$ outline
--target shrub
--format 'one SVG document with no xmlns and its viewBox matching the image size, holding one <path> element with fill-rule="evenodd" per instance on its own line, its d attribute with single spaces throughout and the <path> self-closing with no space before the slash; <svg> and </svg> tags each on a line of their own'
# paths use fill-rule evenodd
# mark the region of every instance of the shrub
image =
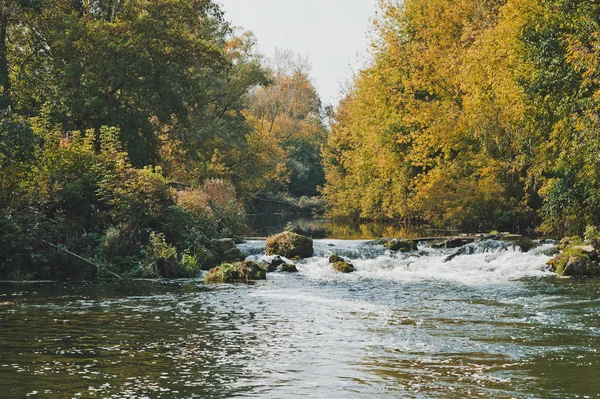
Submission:
<svg viewBox="0 0 600 399">
<path fill-rule="evenodd" d="M 142 275 L 148 277 L 152 276 L 173 277 L 177 277 L 181 274 L 179 268 L 176 248 L 166 242 L 164 234 L 160 233 L 156 233 L 152 231 L 147 245 L 142 251 L 143 257 L 140 265 L 141 269 Z"/>
<path fill-rule="evenodd" d="M 213 237 L 217 236 L 218 222 L 212 209 L 209 203 L 209 198 L 206 193 L 198 189 L 192 188 L 187 189 L 176 192 L 176 198 L 177 206 L 185 211 L 194 218 L 194 227 L 206 237 Z"/>
<path fill-rule="evenodd" d="M 216 220 L 218 228 L 218 235 L 225 237 L 235 235 L 242 235 L 246 230 L 245 213 L 241 204 L 236 198 L 235 189 L 232 184 L 220 179 L 210 179 L 205 181 L 202 191 L 207 195 L 210 207 L 212 210 Z"/>
<path fill-rule="evenodd" d="M 586 242 L 590 242 L 595 238 L 600 237 L 600 231 L 597 226 L 587 225 L 585 229 L 584 238 Z"/>
</svg>

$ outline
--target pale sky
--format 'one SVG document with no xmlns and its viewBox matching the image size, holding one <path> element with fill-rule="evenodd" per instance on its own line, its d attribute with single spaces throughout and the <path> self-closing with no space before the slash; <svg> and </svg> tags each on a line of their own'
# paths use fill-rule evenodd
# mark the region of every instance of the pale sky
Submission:
<svg viewBox="0 0 600 399">
<path fill-rule="evenodd" d="M 377 0 L 217 0 L 223 7 L 225 18 L 235 26 L 252 31 L 257 38 L 259 51 L 267 57 L 273 57 L 276 48 L 293 51 L 303 56 L 308 56 L 312 67 L 312 77 L 324 105 L 330 104 L 337 105 L 340 98 L 341 85 L 363 66 L 368 56 L 369 39 L 367 34 L 377 7 Z"/>
</svg>

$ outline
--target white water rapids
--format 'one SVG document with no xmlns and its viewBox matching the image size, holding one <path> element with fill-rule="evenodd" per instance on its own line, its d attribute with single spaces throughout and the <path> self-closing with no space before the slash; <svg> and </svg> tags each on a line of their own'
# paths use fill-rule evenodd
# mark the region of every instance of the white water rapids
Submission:
<svg viewBox="0 0 600 399">
<path fill-rule="evenodd" d="M 491 284 L 531 277 L 549 276 L 553 274 L 546 265 L 555 247 L 555 243 L 544 243 L 524 254 L 519 247 L 509 242 L 493 240 L 488 240 L 465 245 L 460 255 L 447 259 L 456 253 L 457 249 L 428 249 L 425 242 L 419 243 L 417 251 L 406 253 L 396 253 L 386 249 L 381 245 L 372 245 L 370 241 L 360 240 L 326 240 L 314 240 L 314 257 L 295 262 L 300 273 L 310 279 L 331 280 L 343 279 L 349 281 L 369 278 L 394 281 L 415 281 L 436 280 L 460 283 L 470 285 Z M 255 240 L 239 245 L 243 253 L 251 254 L 250 260 L 259 261 L 272 259 L 264 255 L 265 241 Z M 356 269 L 354 273 L 344 274 L 334 271 L 327 258 L 334 253 L 349 259 Z"/>
<path fill-rule="evenodd" d="M 170 399 L 193 398 L 375 398 L 444 399 L 505 398 L 534 399 L 600 398 L 600 279 L 560 279 L 546 269 L 553 244 L 543 244 L 525 254 L 511 243 L 493 240 L 466 245 L 456 257 L 454 249 L 428 250 L 422 242 L 414 253 L 394 253 L 365 241 L 315 240 L 315 257 L 295 262 L 300 273 L 268 273 L 267 280 L 249 284 L 204 284 L 201 278 L 174 281 L 126 280 L 100 282 L 30 283 L 0 283 L 0 396 L 9 399 L 29 397 L 61 398 L 145 398 Z M 349 258 L 357 271 L 345 275 L 333 270 L 326 259 L 333 253 Z M 260 261 L 264 256 L 264 241 L 251 241 L 239 246 L 253 260 Z"/>
</svg>

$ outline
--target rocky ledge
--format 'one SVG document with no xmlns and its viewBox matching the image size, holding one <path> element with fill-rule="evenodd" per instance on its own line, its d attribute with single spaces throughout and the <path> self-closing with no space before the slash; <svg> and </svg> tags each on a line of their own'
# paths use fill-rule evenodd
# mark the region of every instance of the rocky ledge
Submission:
<svg viewBox="0 0 600 399">
<path fill-rule="evenodd" d="M 599 256 L 600 254 L 600 238 L 596 238 L 587 243 L 578 237 L 567 237 L 562 239 L 558 247 L 561 252 L 547 263 L 559 276 L 566 277 L 600 277 L 600 272 Z"/>
</svg>

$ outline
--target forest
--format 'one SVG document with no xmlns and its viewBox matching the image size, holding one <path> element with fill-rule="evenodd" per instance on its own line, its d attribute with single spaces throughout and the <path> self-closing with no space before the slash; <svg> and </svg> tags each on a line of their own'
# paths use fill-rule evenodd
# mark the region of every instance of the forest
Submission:
<svg viewBox="0 0 600 399">
<path fill-rule="evenodd" d="M 326 136 L 320 100 L 311 80 L 306 59 L 282 50 L 270 61 L 259 55 L 253 34 L 231 27 L 217 3 L 209 0 L 0 0 L 0 278 L 83 278 L 111 273 L 140 277 L 197 275 L 199 268 L 219 261 L 219 238 L 240 238 L 245 232 L 244 202 L 259 195 L 285 193 L 301 198 L 317 195 L 315 187 L 325 181 L 319 153 Z"/>
<path fill-rule="evenodd" d="M 332 217 L 355 219 L 413 221 L 471 231 L 490 229 L 559 236 L 576 234 L 600 224 L 600 161 L 598 149 L 600 134 L 600 3 L 586 0 L 406 0 L 380 2 L 380 12 L 374 24 L 371 64 L 355 76 L 352 88 L 336 110 L 335 121 L 324 150 L 327 183 L 323 191 Z"/>
<path fill-rule="evenodd" d="M 240 240 L 244 236 L 246 207 L 255 199 L 276 197 L 306 203 L 324 197 L 327 217 L 357 223 L 363 221 L 423 224 L 472 232 L 495 230 L 556 236 L 579 234 L 600 224 L 600 162 L 598 146 L 600 119 L 600 3 L 583 0 L 381 0 L 373 25 L 370 63 L 356 74 L 338 108 L 324 107 L 311 78 L 309 60 L 288 51 L 279 51 L 272 60 L 261 56 L 253 33 L 234 28 L 225 18 L 219 3 L 211 0 L 1 0 L 0 5 L 0 279 L 83 278 L 113 274 L 138 277 L 185 277 L 236 254 L 226 239 Z"/>
</svg>

